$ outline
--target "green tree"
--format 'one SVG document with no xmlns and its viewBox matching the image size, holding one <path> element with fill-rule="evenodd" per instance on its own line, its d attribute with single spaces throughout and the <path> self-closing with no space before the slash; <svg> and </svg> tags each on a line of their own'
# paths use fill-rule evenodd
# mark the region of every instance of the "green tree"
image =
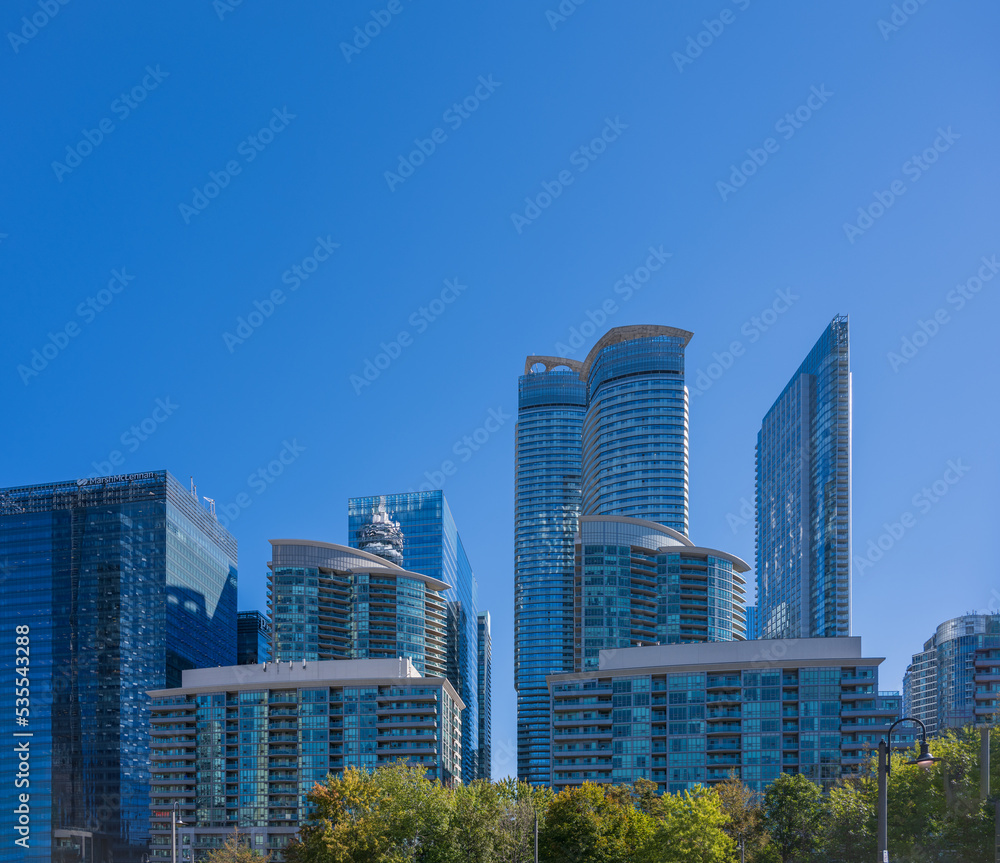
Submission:
<svg viewBox="0 0 1000 863">
<path fill-rule="evenodd" d="M 723 809 L 721 799 L 714 791 L 699 786 L 682 794 L 665 794 L 659 799 L 658 806 L 654 809 L 657 819 L 652 845 L 657 863 L 728 863 L 735 858 L 736 843 L 723 829 L 730 819 Z"/>
<path fill-rule="evenodd" d="M 400 761 L 371 771 L 348 768 L 341 777 L 329 776 L 324 784 L 317 784 L 307 796 L 315 809 L 300 830 L 298 840 L 290 844 L 285 858 L 292 863 L 449 863 L 454 857 L 451 837 L 455 795 L 439 782 L 426 779 L 425 768 Z"/>
<path fill-rule="evenodd" d="M 767 830 L 780 855 L 782 863 L 807 863 L 815 859 L 820 848 L 823 808 L 820 787 L 801 774 L 792 775 L 782 773 L 764 792 L 764 811 Z"/>
<path fill-rule="evenodd" d="M 548 863 L 652 863 L 651 846 L 657 822 L 653 816 L 639 810 L 629 798 L 631 792 L 586 782 L 581 787 L 567 789 L 554 796 L 549 804 L 543 828 L 540 832 L 540 857 Z"/>
<path fill-rule="evenodd" d="M 237 831 L 227 839 L 223 846 L 210 852 L 205 858 L 205 863 L 266 863 L 269 859 L 269 855 L 264 855 L 251 849 L 247 842 L 241 840 Z"/>
<path fill-rule="evenodd" d="M 845 778 L 830 790 L 824 807 L 823 851 L 831 863 L 854 863 L 875 860 L 877 851 L 876 822 L 877 785 L 871 776 Z"/>
<path fill-rule="evenodd" d="M 738 844 L 743 839 L 746 863 L 771 863 L 778 860 L 777 850 L 772 843 L 764 823 L 763 795 L 750 789 L 733 772 L 727 780 L 716 785 L 714 789 L 719 798 L 723 812 L 728 816 L 728 821 L 723 830 Z"/>
</svg>

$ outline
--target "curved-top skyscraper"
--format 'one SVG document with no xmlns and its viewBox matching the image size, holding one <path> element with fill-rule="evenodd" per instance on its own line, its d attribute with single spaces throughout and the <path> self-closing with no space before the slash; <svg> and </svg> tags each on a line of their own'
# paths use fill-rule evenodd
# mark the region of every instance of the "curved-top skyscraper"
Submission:
<svg viewBox="0 0 1000 863">
<path fill-rule="evenodd" d="M 582 436 L 582 508 L 585 515 L 616 515 L 653 521 L 688 534 L 688 402 L 684 374 L 684 350 L 693 333 L 665 326 L 637 326 L 612 329 L 593 347 L 580 371 L 588 390 L 588 403 Z"/>
<path fill-rule="evenodd" d="M 692 333 L 672 327 L 647 325 L 614 328 L 601 338 L 583 361 L 547 356 L 528 356 L 519 384 L 515 489 L 515 684 L 518 694 L 518 777 L 537 785 L 549 785 L 551 756 L 548 675 L 575 671 L 594 662 L 602 649 L 655 642 L 742 639 L 745 635 L 743 573 L 749 568 L 736 557 L 690 544 L 688 534 L 688 401 L 684 371 L 684 352 Z M 632 541 L 635 530 L 655 539 Z"/>
</svg>

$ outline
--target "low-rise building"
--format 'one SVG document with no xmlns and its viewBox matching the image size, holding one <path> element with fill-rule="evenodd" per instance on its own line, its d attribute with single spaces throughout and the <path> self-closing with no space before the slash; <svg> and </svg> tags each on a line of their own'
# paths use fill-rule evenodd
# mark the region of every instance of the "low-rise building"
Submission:
<svg viewBox="0 0 1000 863">
<path fill-rule="evenodd" d="M 753 789 L 762 790 L 782 772 L 804 775 L 828 788 L 842 776 L 859 772 L 889 725 L 899 717 L 900 694 L 879 692 L 878 669 L 884 658 L 864 656 L 859 637 L 842 637 L 663 645 L 600 651 L 599 668 L 576 673 L 551 675 L 547 678 L 551 701 L 552 787 L 558 791 L 587 781 L 618 784 L 645 778 L 657 783 L 661 792 L 676 792 L 701 784 L 713 785 L 735 774 Z M 913 742 L 913 731 L 893 734 L 893 747 Z"/>
<path fill-rule="evenodd" d="M 450 785 L 460 781 L 462 754 L 461 714 L 464 704 L 446 677 L 422 677 L 408 658 L 269 663 L 184 671 L 181 688 L 151 691 L 151 860 L 171 860 L 173 808 L 183 823 L 178 829 L 178 860 L 193 863 L 220 846 L 237 828 L 255 850 L 272 853 L 272 861 L 280 861 L 286 846 L 308 814 L 307 792 L 330 773 L 339 774 L 351 766 L 371 769 L 401 759 L 424 766 L 428 776 Z"/>
</svg>

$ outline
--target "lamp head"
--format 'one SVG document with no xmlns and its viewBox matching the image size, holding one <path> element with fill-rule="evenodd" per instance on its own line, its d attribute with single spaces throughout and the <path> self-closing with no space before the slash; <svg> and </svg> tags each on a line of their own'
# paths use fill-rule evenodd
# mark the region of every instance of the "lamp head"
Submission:
<svg viewBox="0 0 1000 863">
<path fill-rule="evenodd" d="M 925 739 L 920 742 L 920 752 L 915 761 L 908 762 L 910 764 L 920 766 L 925 770 L 929 770 L 933 764 L 940 760 L 932 756 L 929 751 L 929 747 Z"/>
</svg>

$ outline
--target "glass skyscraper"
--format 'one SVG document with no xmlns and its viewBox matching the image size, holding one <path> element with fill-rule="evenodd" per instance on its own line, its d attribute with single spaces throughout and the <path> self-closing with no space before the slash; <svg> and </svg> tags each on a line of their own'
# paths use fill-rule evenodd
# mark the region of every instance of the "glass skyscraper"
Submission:
<svg viewBox="0 0 1000 863">
<path fill-rule="evenodd" d="M 946 621 L 938 626 L 933 636 L 925 643 L 921 652 L 914 654 L 904 676 L 903 703 L 904 715 L 916 717 L 925 723 L 929 734 L 988 720 L 983 711 L 977 712 L 981 680 L 977 680 L 977 662 L 986 666 L 986 656 L 1000 648 L 1000 614 L 969 614 Z"/>
<path fill-rule="evenodd" d="M 259 611 L 239 611 L 237 619 L 237 664 L 257 664 L 270 661 L 271 655 L 272 626 L 267 617 Z"/>
<path fill-rule="evenodd" d="M 490 781 L 492 777 L 492 656 L 491 633 L 491 620 L 489 612 L 481 612 L 478 616 L 478 671 L 479 741 L 479 778 Z"/>
<path fill-rule="evenodd" d="M 851 441 L 851 384 L 848 318 L 835 317 L 765 416 L 756 444 L 756 558 L 759 634 L 762 639 L 805 637 L 837 637 L 850 635 L 851 593 L 850 571 Z"/>
<path fill-rule="evenodd" d="M 515 684 L 518 694 L 518 777 L 535 785 L 550 785 L 550 704 L 546 677 L 594 666 L 601 649 L 659 642 L 741 639 L 745 637 L 743 574 L 749 566 L 731 555 L 694 546 L 688 539 L 688 400 L 683 355 L 692 333 L 672 327 L 645 325 L 615 328 L 602 337 L 582 362 L 558 357 L 529 355 L 520 381 L 515 460 Z"/>
<path fill-rule="evenodd" d="M 148 850 L 150 769 L 149 690 L 179 685 L 184 669 L 233 664 L 236 654 L 237 542 L 196 499 L 167 472 L 159 471 L 0 489 L 0 568 L 2 572 L 0 629 L 11 648 L 0 663 L 0 683 L 11 702 L 0 720 L 0 729 L 11 743 L 0 756 L 0 765 L 11 781 L 5 784 L 0 825 L 6 839 L 0 847 L 0 860 L 68 861 L 73 860 L 140 860 Z"/>
<path fill-rule="evenodd" d="M 479 630 L 476 580 L 447 500 L 441 490 L 350 498 L 348 504 L 348 541 L 354 548 L 364 548 L 386 557 L 394 557 L 400 550 L 397 544 L 401 540 L 402 566 L 407 570 L 429 576 L 448 585 L 443 595 L 447 603 L 447 676 L 465 704 L 462 714 L 463 754 L 463 781 L 470 782 L 483 776 L 480 763 Z"/>
</svg>

